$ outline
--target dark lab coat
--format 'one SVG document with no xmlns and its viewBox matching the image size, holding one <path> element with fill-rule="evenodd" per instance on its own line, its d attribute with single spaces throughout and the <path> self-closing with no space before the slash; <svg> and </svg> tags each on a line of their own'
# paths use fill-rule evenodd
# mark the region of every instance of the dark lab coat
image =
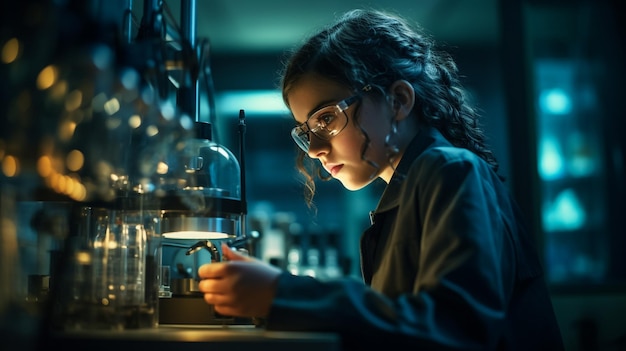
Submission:
<svg viewBox="0 0 626 351">
<path fill-rule="evenodd" d="M 284 273 L 279 277 L 276 294 L 265 327 L 270 330 L 335 331 L 342 336 L 344 350 L 377 347 L 405 347 L 416 350 L 563 350 L 563 344 L 532 237 L 524 228 L 523 221 L 506 187 L 488 164 L 467 150 L 453 147 L 436 129 L 428 128 L 420 131 L 407 149 L 391 181 L 387 186 L 376 209 L 372 214 L 372 225 L 361 237 L 361 265 L 364 283 L 350 278 L 326 281 Z"/>
</svg>

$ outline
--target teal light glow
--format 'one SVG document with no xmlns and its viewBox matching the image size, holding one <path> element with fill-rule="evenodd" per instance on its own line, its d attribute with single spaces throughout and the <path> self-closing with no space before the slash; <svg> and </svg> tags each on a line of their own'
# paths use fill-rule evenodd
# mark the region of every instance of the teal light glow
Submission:
<svg viewBox="0 0 626 351">
<path fill-rule="evenodd" d="M 540 96 L 540 107 L 543 112 L 551 114 L 562 115 L 569 114 L 572 110 L 572 103 L 569 95 L 564 90 L 560 89 L 550 89 L 542 92 Z"/>
<path fill-rule="evenodd" d="M 564 164 L 563 153 L 556 139 L 549 137 L 544 137 L 541 142 L 539 152 L 539 172 L 541 179 L 546 180 L 558 179 L 564 175 L 565 168 Z"/>
<path fill-rule="evenodd" d="M 226 115 L 238 115 L 241 109 L 245 110 L 246 115 L 288 115 L 289 111 L 284 104 L 282 98 L 280 91 L 274 90 L 243 90 L 239 91 L 227 91 L 216 94 L 216 109 L 218 113 Z"/>
<path fill-rule="evenodd" d="M 586 212 L 579 198 L 573 189 L 565 189 L 557 195 L 553 202 L 545 207 L 543 213 L 543 223 L 545 231 L 573 231 L 582 228 L 586 222 L 587 216 Z"/>
</svg>

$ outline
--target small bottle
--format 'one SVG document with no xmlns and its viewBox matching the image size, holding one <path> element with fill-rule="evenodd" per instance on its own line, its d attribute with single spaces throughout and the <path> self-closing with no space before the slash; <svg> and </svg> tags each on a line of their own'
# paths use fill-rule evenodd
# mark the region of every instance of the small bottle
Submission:
<svg viewBox="0 0 626 351">
<path fill-rule="evenodd" d="M 301 274 L 316 277 L 321 274 L 320 267 L 320 253 L 318 235 L 313 233 L 309 235 L 309 241 L 305 253 L 305 265 Z"/>
<path fill-rule="evenodd" d="M 335 232 L 329 232 L 326 237 L 326 244 L 323 250 L 324 263 L 324 267 L 325 277 L 330 279 L 340 277 L 342 274 L 342 270 L 340 264 L 339 250 L 338 239 L 339 234 Z"/>
<path fill-rule="evenodd" d="M 287 270 L 293 274 L 297 275 L 300 274 L 300 271 L 302 263 L 302 258 L 301 235 L 292 233 L 289 238 L 290 242 L 287 253 Z"/>
</svg>

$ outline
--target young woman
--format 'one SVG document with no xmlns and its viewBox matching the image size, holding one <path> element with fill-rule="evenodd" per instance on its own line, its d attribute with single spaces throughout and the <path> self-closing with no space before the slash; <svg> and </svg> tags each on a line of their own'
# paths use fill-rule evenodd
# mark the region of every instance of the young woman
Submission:
<svg viewBox="0 0 626 351">
<path fill-rule="evenodd" d="M 423 350 L 561 350 L 563 345 L 538 257 L 515 204 L 497 173 L 497 162 L 485 143 L 476 113 L 465 99 L 454 62 L 445 54 L 437 52 L 429 39 L 398 16 L 376 11 L 353 10 L 347 13 L 334 24 L 314 35 L 295 52 L 286 64 L 282 78 L 283 96 L 297 123 L 291 134 L 303 153 L 298 161 L 299 169 L 307 176 L 311 199 L 314 189 L 314 176 L 327 173 L 350 190 L 362 189 L 377 178 L 383 179 L 387 186 L 372 217 L 372 224 L 361 237 L 361 265 L 363 283 L 351 278 L 323 281 L 304 276 L 296 276 L 253 258 L 244 257 L 223 246 L 222 251 L 228 262 L 206 264 L 199 268 L 200 288 L 206 301 L 222 314 L 245 317 L 263 317 L 268 330 L 332 331 L 341 335 L 345 349 L 398 345 Z"/>
</svg>

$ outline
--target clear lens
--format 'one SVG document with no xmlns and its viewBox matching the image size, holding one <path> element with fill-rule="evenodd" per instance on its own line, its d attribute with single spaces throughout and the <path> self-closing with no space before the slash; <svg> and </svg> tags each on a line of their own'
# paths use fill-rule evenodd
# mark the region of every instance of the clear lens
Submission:
<svg viewBox="0 0 626 351">
<path fill-rule="evenodd" d="M 298 126 L 291 130 L 291 135 L 296 144 L 305 152 L 308 152 L 309 147 L 310 143 L 308 133 L 304 131 L 302 127 Z"/>
<path fill-rule="evenodd" d="M 353 103 L 357 100 L 357 96 L 354 96 L 340 102 L 336 105 L 325 107 L 319 110 L 309 117 L 305 123 L 297 126 L 291 131 L 291 135 L 295 142 L 304 152 L 308 152 L 310 144 L 310 137 L 309 133 L 312 133 L 319 138 L 323 140 L 328 140 L 341 132 L 347 124 L 348 119 L 344 111 Z"/>
<path fill-rule="evenodd" d="M 327 140 L 339 132 L 338 128 L 342 128 L 339 121 L 343 115 L 335 106 L 331 106 L 324 108 L 311 116 L 307 122 L 309 129 L 317 136 L 322 139 Z"/>
</svg>

